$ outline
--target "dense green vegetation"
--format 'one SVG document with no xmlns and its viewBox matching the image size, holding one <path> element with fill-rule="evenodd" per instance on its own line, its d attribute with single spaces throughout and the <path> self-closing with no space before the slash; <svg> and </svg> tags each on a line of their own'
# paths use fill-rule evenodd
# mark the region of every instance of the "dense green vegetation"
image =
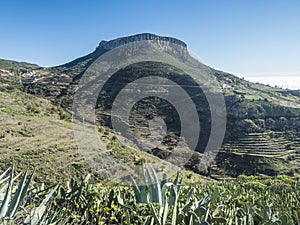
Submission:
<svg viewBox="0 0 300 225">
<path fill-rule="evenodd" d="M 15 176 L 13 167 L 0 174 L 0 217 L 3 224 L 140 224 L 173 224 L 237 224 L 249 225 L 260 224 L 274 224 L 291 225 L 299 223 L 300 213 L 300 182 L 298 177 L 279 176 L 275 177 L 261 176 L 239 176 L 236 180 L 219 182 L 211 181 L 204 181 L 197 184 L 189 185 L 183 184 L 179 176 L 172 181 L 165 176 L 160 182 L 153 168 L 144 168 L 143 182 L 138 186 L 133 178 L 133 186 L 104 186 L 98 183 L 92 183 L 90 174 L 79 181 L 72 180 L 64 184 L 47 188 L 42 184 L 33 182 L 34 173 L 21 172 Z"/>
</svg>

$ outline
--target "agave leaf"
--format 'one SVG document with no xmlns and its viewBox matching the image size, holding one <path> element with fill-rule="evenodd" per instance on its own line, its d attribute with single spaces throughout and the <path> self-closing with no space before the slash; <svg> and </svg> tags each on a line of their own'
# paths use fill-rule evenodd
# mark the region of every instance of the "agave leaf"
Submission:
<svg viewBox="0 0 300 225">
<path fill-rule="evenodd" d="M 162 201 L 162 205 L 163 207 L 166 201 L 166 194 L 167 188 L 172 186 L 174 184 L 170 183 L 166 183 L 162 186 L 161 191 Z"/>
<path fill-rule="evenodd" d="M 154 185 L 153 181 L 148 168 L 146 168 L 146 174 L 148 181 L 148 185 L 147 185 L 149 193 L 150 201 L 151 202 L 157 202 L 155 198 L 155 194 Z"/>
<path fill-rule="evenodd" d="M 193 225 L 193 214 L 190 214 L 189 221 L 189 225 Z"/>
<path fill-rule="evenodd" d="M 147 198 L 146 186 L 144 185 L 142 185 L 139 187 L 141 192 L 140 194 L 141 196 L 141 203 L 148 203 Z"/>
<path fill-rule="evenodd" d="M 11 168 L 8 169 L 0 175 L 0 184 L 1 184 L 10 178 L 9 177 L 9 176 L 3 179 L 3 178 L 7 173 L 10 169 Z"/>
<path fill-rule="evenodd" d="M 144 186 L 147 186 L 147 182 L 146 175 L 145 168 L 143 165 L 142 169 L 142 173 L 144 182 Z"/>
<path fill-rule="evenodd" d="M 178 184 L 179 176 L 179 172 L 178 170 L 175 178 L 175 179 L 173 183 L 176 185 Z"/>
<path fill-rule="evenodd" d="M 168 202 L 166 201 L 163 208 L 163 209 L 162 224 L 165 225 L 167 220 L 168 213 L 169 209 Z"/>
<path fill-rule="evenodd" d="M 8 168 L 7 170 L 3 172 L 0 176 L 0 180 L 4 177 L 11 168 Z"/>
<path fill-rule="evenodd" d="M 210 216 L 209 211 L 210 213 L 209 207 L 210 203 L 209 203 L 207 208 L 206 209 L 205 221 L 208 221 L 208 219 Z"/>
<path fill-rule="evenodd" d="M 1 197 L 1 194 L 5 195 L 6 193 L 7 188 L 8 184 L 5 184 L 0 190 L 0 195 Z M 20 175 L 21 177 L 22 172 L 20 172 L 20 173 L 15 176 L 14 176 L 12 181 L 14 182 L 15 180 L 19 178 Z M 6 180 L 4 182 L 10 178 L 10 176 L 9 176 L 3 180 Z M 1 200 L 5 199 L 4 198 L 4 196 L 2 199 L 0 196 L 0 201 Z"/>
<path fill-rule="evenodd" d="M 178 197 L 177 188 L 175 184 L 173 184 L 171 190 L 170 190 L 169 205 L 173 206 L 174 205 L 177 198 Z"/>
<path fill-rule="evenodd" d="M 163 206 L 163 202 L 162 198 L 161 189 L 160 183 L 159 181 L 156 173 L 152 166 L 151 165 L 151 170 L 154 181 L 153 188 L 156 196 L 155 199 L 156 201 L 157 199 L 157 203 L 158 201 L 161 207 Z"/>
<path fill-rule="evenodd" d="M 13 180 L 14 167 L 11 168 L 9 183 L 8 182 L 6 193 L 3 201 L 2 202 L 0 209 L 0 218 L 4 218 L 5 217 L 8 210 L 9 204 L 11 197 L 12 192 Z"/>
<path fill-rule="evenodd" d="M 46 195 L 46 196 L 38 207 L 37 207 L 32 211 L 31 215 L 30 215 L 25 219 L 24 224 L 32 225 L 36 225 L 39 224 L 40 220 L 42 219 L 45 212 L 47 208 L 47 204 L 50 199 L 59 186 L 60 185 L 56 185 L 49 194 Z"/>
<path fill-rule="evenodd" d="M 16 212 L 20 204 L 20 201 L 22 201 L 21 196 L 23 191 L 27 192 L 26 191 L 28 190 L 24 190 L 24 189 L 26 182 L 27 176 L 27 172 L 26 170 L 20 182 L 19 183 L 18 187 L 11 202 L 7 213 L 6 216 L 11 218 Z"/>
<path fill-rule="evenodd" d="M 174 204 L 172 216 L 172 223 L 170 224 L 175 225 L 176 225 L 177 217 L 177 202 L 178 198 L 176 198 Z M 174 186 L 175 185 L 171 186 L 174 187 Z"/>
<path fill-rule="evenodd" d="M 24 172 L 21 172 L 19 173 L 15 176 L 13 178 L 13 182 L 19 178 L 23 173 Z"/>
<path fill-rule="evenodd" d="M 209 196 L 205 196 L 201 201 L 199 204 L 199 206 L 207 206 L 210 202 L 210 197 Z"/>
<path fill-rule="evenodd" d="M 159 218 L 155 211 L 154 207 L 152 203 L 150 203 L 150 208 L 154 219 L 156 224 L 159 225 L 161 225 L 160 219 Z"/>
<path fill-rule="evenodd" d="M 7 181 L 10 177 L 8 177 L 10 176 L 6 177 L 0 181 L 0 185 L 1 184 Z M 2 188 L 1 187 L 1 189 L 2 189 Z"/>
<path fill-rule="evenodd" d="M 18 207 L 20 206 L 20 205 L 23 201 L 29 189 L 29 187 L 32 181 L 34 173 L 35 173 L 35 169 L 31 174 L 24 187 L 21 194 Z M 14 214 L 13 217 L 15 214 L 14 212 Z"/>
<path fill-rule="evenodd" d="M 179 193 L 182 186 L 186 186 L 184 185 L 182 185 L 183 179 L 182 177 L 177 185 L 178 189 L 177 193 L 178 192 Z"/>
<path fill-rule="evenodd" d="M 169 204 L 172 205 L 174 205 L 178 198 L 179 193 L 181 184 L 182 182 L 182 178 L 178 183 L 179 177 L 179 172 L 177 172 L 177 174 L 170 192 Z"/>
<path fill-rule="evenodd" d="M 144 165 L 142 168 L 142 172 L 144 184 L 140 186 L 141 196 L 141 202 L 144 203 L 148 203 L 148 199 L 146 190 L 147 186 L 146 176 L 145 174 Z"/>
<path fill-rule="evenodd" d="M 167 174 L 165 173 L 164 172 L 163 177 L 161 183 L 161 189 L 163 187 L 166 182 L 167 184 Z"/>
<path fill-rule="evenodd" d="M 141 192 L 138 185 L 137 184 L 134 178 L 131 176 L 131 177 L 133 184 L 133 188 L 134 190 L 136 203 L 142 203 L 141 196 Z"/>
</svg>

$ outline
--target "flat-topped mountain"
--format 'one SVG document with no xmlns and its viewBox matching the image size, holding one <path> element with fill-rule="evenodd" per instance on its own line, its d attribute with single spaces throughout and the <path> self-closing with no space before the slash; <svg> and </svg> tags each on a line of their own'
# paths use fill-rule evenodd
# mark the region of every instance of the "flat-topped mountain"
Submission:
<svg viewBox="0 0 300 225">
<path fill-rule="evenodd" d="M 168 45 L 169 43 L 173 43 L 181 47 L 186 49 L 187 47 L 186 43 L 185 43 L 182 41 L 175 38 L 169 37 L 164 37 L 149 33 L 141 33 L 143 34 L 139 34 L 125 37 L 119 38 L 109 41 L 101 41 L 98 47 L 98 48 L 103 49 L 110 50 L 117 47 L 130 43 L 140 41 L 145 41 L 149 40 L 154 41 L 162 45 Z"/>
<path fill-rule="evenodd" d="M 209 109 L 205 107 L 205 97 L 197 99 L 199 118 L 203 120 L 204 131 L 197 146 L 199 154 L 195 155 L 185 167 L 199 173 L 203 173 L 214 176 L 222 174 L 235 176 L 241 173 L 252 174 L 263 173 L 271 175 L 281 173 L 289 174 L 294 173 L 299 173 L 300 157 L 300 92 L 272 87 L 256 83 L 252 83 L 242 78 L 203 65 L 214 75 L 223 93 L 226 105 L 227 117 L 227 128 L 223 144 L 215 163 L 207 171 L 203 171 L 199 165 L 201 154 L 207 143 L 207 136 L 210 131 L 209 123 L 204 121 L 209 115 Z M 43 68 L 34 66 L 22 68 L 21 64 L 14 67 L 8 66 L 4 63 L 0 64 L 0 69 L 13 76 L 0 76 L 2 86 L 11 87 L 17 87 L 24 92 L 44 98 L 67 111 L 71 110 L 73 97 L 80 79 L 85 71 L 99 56 L 112 49 L 132 42 L 144 40 L 152 40 L 157 42 L 162 46 L 167 46 L 172 42 L 187 52 L 187 44 L 175 38 L 158 36 L 153 34 L 144 33 L 131 36 L 119 38 L 109 41 L 101 41 L 95 51 L 66 64 L 51 68 Z M 173 79 L 188 86 L 190 81 L 189 75 L 172 66 L 155 62 L 144 62 L 131 65 L 117 72 L 99 95 L 96 107 L 95 105 L 99 125 L 111 127 L 109 113 L 112 102 L 119 91 L 127 84 L 137 79 L 151 74 Z M 170 128 L 168 135 L 162 144 L 148 152 L 160 158 L 165 158 L 170 154 L 180 135 L 180 128 L 176 120 L 176 114 L 169 105 L 167 110 L 156 110 L 167 103 L 159 99 L 146 99 L 138 103 L 132 111 L 132 128 L 138 136 L 148 135 L 148 119 L 158 115 L 162 117 Z M 193 93 L 192 87 L 185 90 L 189 93 Z"/>
</svg>

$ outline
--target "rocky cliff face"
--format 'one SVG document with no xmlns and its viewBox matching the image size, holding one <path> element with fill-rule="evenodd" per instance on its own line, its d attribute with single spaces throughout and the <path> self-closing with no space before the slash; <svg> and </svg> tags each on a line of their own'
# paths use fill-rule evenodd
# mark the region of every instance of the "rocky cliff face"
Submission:
<svg viewBox="0 0 300 225">
<path fill-rule="evenodd" d="M 109 41 L 101 41 L 97 49 L 101 49 L 110 50 L 117 47 L 130 43 L 140 41 L 145 41 L 150 40 L 154 41 L 160 45 L 163 46 L 168 46 L 171 44 L 175 44 L 179 48 L 183 50 L 187 50 L 187 46 L 186 43 L 175 38 L 169 37 L 164 37 L 148 33 L 141 33 L 143 34 L 139 34 L 131 36 L 116 39 Z"/>
</svg>

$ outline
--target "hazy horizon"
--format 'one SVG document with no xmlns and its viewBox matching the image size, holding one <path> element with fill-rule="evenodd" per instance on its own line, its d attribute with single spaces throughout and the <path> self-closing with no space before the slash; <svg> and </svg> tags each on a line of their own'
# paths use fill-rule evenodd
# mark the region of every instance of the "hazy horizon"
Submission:
<svg viewBox="0 0 300 225">
<path fill-rule="evenodd" d="M 256 83 L 261 83 L 267 85 L 269 85 L 273 87 L 277 87 L 285 89 L 298 90 L 300 89 L 300 75 L 296 75 L 292 76 L 290 75 L 286 76 L 282 75 L 277 75 L 259 76 L 249 76 L 245 75 L 244 78 L 249 81 L 252 82 Z"/>
</svg>

